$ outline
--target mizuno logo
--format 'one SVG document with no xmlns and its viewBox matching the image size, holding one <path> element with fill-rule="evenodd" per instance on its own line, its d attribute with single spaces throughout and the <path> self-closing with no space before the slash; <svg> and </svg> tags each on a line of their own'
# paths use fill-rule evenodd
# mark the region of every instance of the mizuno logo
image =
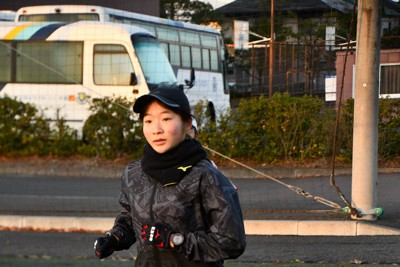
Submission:
<svg viewBox="0 0 400 267">
<path fill-rule="evenodd" d="M 189 165 L 187 166 L 182 166 L 177 168 L 177 169 L 181 169 L 183 172 L 187 172 L 185 171 L 193 166 Z"/>
</svg>

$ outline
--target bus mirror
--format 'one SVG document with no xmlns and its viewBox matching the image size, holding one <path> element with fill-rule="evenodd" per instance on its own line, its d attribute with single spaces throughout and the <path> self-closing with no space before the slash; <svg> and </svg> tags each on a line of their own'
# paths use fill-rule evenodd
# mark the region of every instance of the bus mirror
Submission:
<svg viewBox="0 0 400 267">
<path fill-rule="evenodd" d="M 195 83 L 195 72 L 194 68 L 191 68 L 190 75 L 190 80 L 185 80 L 186 86 L 190 87 L 189 88 L 189 89 L 193 87 Z"/>
<path fill-rule="evenodd" d="M 137 78 L 135 74 L 135 73 L 132 72 L 130 78 L 130 85 L 137 85 L 137 81 L 138 83 Z"/>
<path fill-rule="evenodd" d="M 191 68 L 190 77 L 191 84 L 192 83 L 194 83 L 195 79 L 195 72 L 194 68 Z"/>
</svg>

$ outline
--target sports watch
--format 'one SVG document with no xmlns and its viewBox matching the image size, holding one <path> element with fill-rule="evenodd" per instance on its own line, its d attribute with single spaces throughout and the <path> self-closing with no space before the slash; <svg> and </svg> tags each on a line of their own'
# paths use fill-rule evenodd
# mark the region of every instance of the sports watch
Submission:
<svg viewBox="0 0 400 267">
<path fill-rule="evenodd" d="M 183 234 L 179 233 L 174 233 L 172 238 L 172 242 L 174 246 L 178 246 L 182 244 L 184 242 L 184 238 Z"/>
</svg>

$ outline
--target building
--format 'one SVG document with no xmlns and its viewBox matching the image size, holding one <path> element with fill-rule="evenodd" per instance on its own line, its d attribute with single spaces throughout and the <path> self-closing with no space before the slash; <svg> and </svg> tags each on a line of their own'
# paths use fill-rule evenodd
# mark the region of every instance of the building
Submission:
<svg viewBox="0 0 400 267">
<path fill-rule="evenodd" d="M 268 92 L 288 92 L 293 95 L 303 95 L 308 94 L 317 95 L 324 99 L 328 87 L 327 81 L 332 84 L 332 77 L 336 77 L 337 64 L 335 60 L 336 54 L 334 50 L 334 46 L 346 39 L 348 29 L 343 27 L 337 28 L 337 18 L 341 15 L 351 14 L 354 4 L 354 0 L 275 0 L 274 10 L 275 34 L 274 50 L 271 52 L 268 38 L 270 34 L 271 1 L 259 0 L 238 0 L 221 7 L 215 10 L 226 18 L 222 27 L 225 36 L 228 41 L 235 40 L 234 36 L 235 30 L 233 26 L 235 20 L 249 22 L 250 34 L 250 44 L 247 51 L 231 50 L 233 71 L 229 77 L 233 95 L 237 92 L 255 96 L 260 95 L 268 95 Z M 400 5 L 390 0 L 383 0 L 382 25 L 381 33 L 383 34 L 398 26 L 400 19 Z M 269 87 L 271 69 L 269 64 L 273 62 L 273 85 L 272 91 Z M 261 34 L 265 37 L 263 42 L 253 46 L 261 37 L 253 37 Z M 344 30 L 345 34 L 340 36 L 337 29 Z M 269 58 L 271 54 L 275 55 L 272 62 Z M 264 34 L 257 32 L 257 29 L 263 30 Z M 354 26 L 353 31 L 355 36 L 356 29 Z"/>
<path fill-rule="evenodd" d="M 396 98 L 400 98 L 400 49 L 382 49 L 380 52 L 379 81 L 379 97 L 383 98 L 385 97 Z M 342 95 L 342 102 L 354 97 L 354 91 L 356 54 L 354 49 L 350 49 L 348 52 L 340 50 L 336 53 L 336 104 L 340 103 L 339 102 L 340 95 Z"/>
<path fill-rule="evenodd" d="M 325 24 L 328 22 L 335 24 L 335 17 L 338 13 L 343 14 L 351 12 L 354 4 L 354 0 L 289 0 L 274 0 L 275 20 L 279 19 L 281 24 L 286 27 L 290 28 L 293 33 L 298 33 L 302 21 L 306 19 L 310 19 L 315 23 L 310 27 L 315 27 L 322 22 Z M 259 0 L 237 0 L 214 10 L 218 13 L 223 15 L 226 19 L 223 27 L 226 37 L 232 37 L 233 20 L 245 20 L 249 21 L 250 25 L 254 25 L 256 21 L 266 17 L 270 18 L 271 1 Z M 389 31 L 398 25 L 398 21 L 400 17 L 400 4 L 396 3 L 391 0 L 383 0 L 382 27 L 382 33 Z"/>
</svg>

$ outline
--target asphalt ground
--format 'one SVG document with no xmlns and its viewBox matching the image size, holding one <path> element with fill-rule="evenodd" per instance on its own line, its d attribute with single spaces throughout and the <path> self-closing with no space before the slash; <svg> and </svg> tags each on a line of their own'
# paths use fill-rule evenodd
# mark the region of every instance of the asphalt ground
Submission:
<svg viewBox="0 0 400 267">
<path fill-rule="evenodd" d="M 112 162 L 100 162 L 92 160 L 57 160 L 27 159 L 29 160 L 11 161 L 0 161 L 0 174 L 36 176 L 79 177 L 117 178 L 118 180 L 125 165 Z M 251 234 L 257 234 L 258 229 L 263 228 L 271 229 L 268 231 L 261 231 L 261 234 L 296 234 L 301 232 L 301 235 L 307 235 L 308 232 L 316 232 L 316 234 L 332 235 L 342 235 L 344 231 L 350 231 L 350 235 L 357 235 L 359 228 L 362 224 L 352 220 L 345 222 L 342 221 L 338 222 L 338 216 L 334 214 L 329 214 L 322 218 L 320 214 L 315 214 L 311 213 L 301 217 L 297 213 L 289 214 L 279 214 L 255 216 L 246 214 L 245 208 L 245 220 L 256 220 L 256 224 L 250 221 L 247 225 L 252 225 L 252 230 L 247 231 Z M 233 179 L 239 177 L 244 181 L 248 178 L 252 178 L 249 183 L 256 178 L 262 178 L 264 172 L 270 177 L 277 179 L 284 177 L 289 178 L 298 178 L 324 176 L 328 176 L 330 170 L 319 168 L 267 168 L 256 168 L 257 173 L 252 170 L 241 168 L 221 168 L 221 171 L 228 177 Z M 378 220 L 373 226 L 382 226 L 384 231 L 388 227 L 400 228 L 398 214 L 392 210 L 387 216 L 385 213 L 385 220 Z M 37 228 L 37 225 L 28 225 L 33 222 L 32 218 L 26 218 L 22 217 L 15 220 L 21 220 L 21 223 L 11 224 L 11 226 L 20 226 Z M 369 230 L 371 235 L 378 234 L 393 234 L 392 232 L 376 231 L 376 228 L 367 228 L 363 227 L 362 234 Z M 400 173 L 399 169 L 395 168 L 387 168 L 383 169 L 379 169 L 379 173 Z M 241 186 L 241 197 L 248 193 L 247 190 L 251 193 L 254 189 L 245 189 L 248 183 L 244 182 Z M 351 174 L 351 169 L 342 168 L 336 170 L 336 175 Z M 389 209 L 395 208 L 400 203 L 394 204 L 393 196 L 389 199 L 390 203 Z M 49 217 L 39 217 L 36 223 L 43 224 Z M 259 219 L 264 220 L 268 218 L 263 227 L 258 224 Z M 396 186 L 388 187 L 393 192 L 389 195 L 396 195 L 393 189 Z M 311 221 L 315 218 L 319 218 L 315 222 Z M 56 214 L 60 217 L 64 214 Z M 328 230 L 323 234 L 325 228 Z M 336 231 L 341 228 L 343 231 Z M 55 224 L 60 224 L 56 220 Z M 323 224 L 319 223 L 324 220 Z M 396 183 L 399 179 L 395 179 Z"/>
<path fill-rule="evenodd" d="M 226 266 L 303 266 L 343 266 L 357 264 L 376 266 L 391 266 L 400 264 L 399 248 L 400 242 L 400 236 L 380 234 L 369 236 L 348 236 L 318 235 L 314 236 L 287 234 L 282 235 L 270 234 L 260 235 L 247 234 L 247 247 L 245 253 L 237 260 L 227 262 Z M 93 254 L 93 242 L 99 235 L 98 233 L 17 231 L 8 231 L 3 229 L 0 233 L 0 266 L 103 266 L 132 266 L 136 251 L 134 247 L 127 251 L 117 252 L 111 258 L 104 261 L 98 261 Z M 118 178 L 121 172 L 121 167 L 109 166 L 82 166 L 81 164 L 68 162 L 64 163 L 55 162 L 49 165 L 32 162 L 0 164 L 0 173 L 8 173 L 30 175 L 72 175 L 93 176 Z M 271 176 L 275 170 L 275 177 L 304 177 L 326 175 L 330 171 L 322 169 L 297 169 L 285 168 L 265 171 Z M 223 171 L 226 176 L 254 177 L 254 173 L 241 169 L 227 169 Z M 351 170 L 342 168 L 338 174 L 351 174 Z M 380 172 L 396 172 L 397 169 L 385 169 Z M 276 223 L 283 225 L 287 221 L 283 220 Z"/>
<path fill-rule="evenodd" d="M 355 264 L 372 264 L 380 266 L 384 264 L 399 265 L 400 261 L 399 247 L 400 243 L 400 236 L 370 236 L 348 237 L 320 236 L 258 236 L 248 235 L 246 251 L 238 259 L 227 261 L 227 266 L 267 266 L 264 264 L 279 265 L 285 265 L 289 264 L 297 266 L 305 264 L 312 264 L 318 266 L 332 265 L 337 266 Z M 20 266 L 55 266 L 48 263 L 54 263 L 58 266 L 113 266 L 113 262 L 118 262 L 117 266 L 133 266 L 132 262 L 136 256 L 136 249 L 135 245 L 128 250 L 116 252 L 110 257 L 103 261 L 98 261 L 93 252 L 93 242 L 100 234 L 76 233 L 36 232 L 18 232 L 2 231 L 0 235 L 0 266 L 8 266 L 5 262 L 21 262 L 25 264 Z"/>
</svg>

